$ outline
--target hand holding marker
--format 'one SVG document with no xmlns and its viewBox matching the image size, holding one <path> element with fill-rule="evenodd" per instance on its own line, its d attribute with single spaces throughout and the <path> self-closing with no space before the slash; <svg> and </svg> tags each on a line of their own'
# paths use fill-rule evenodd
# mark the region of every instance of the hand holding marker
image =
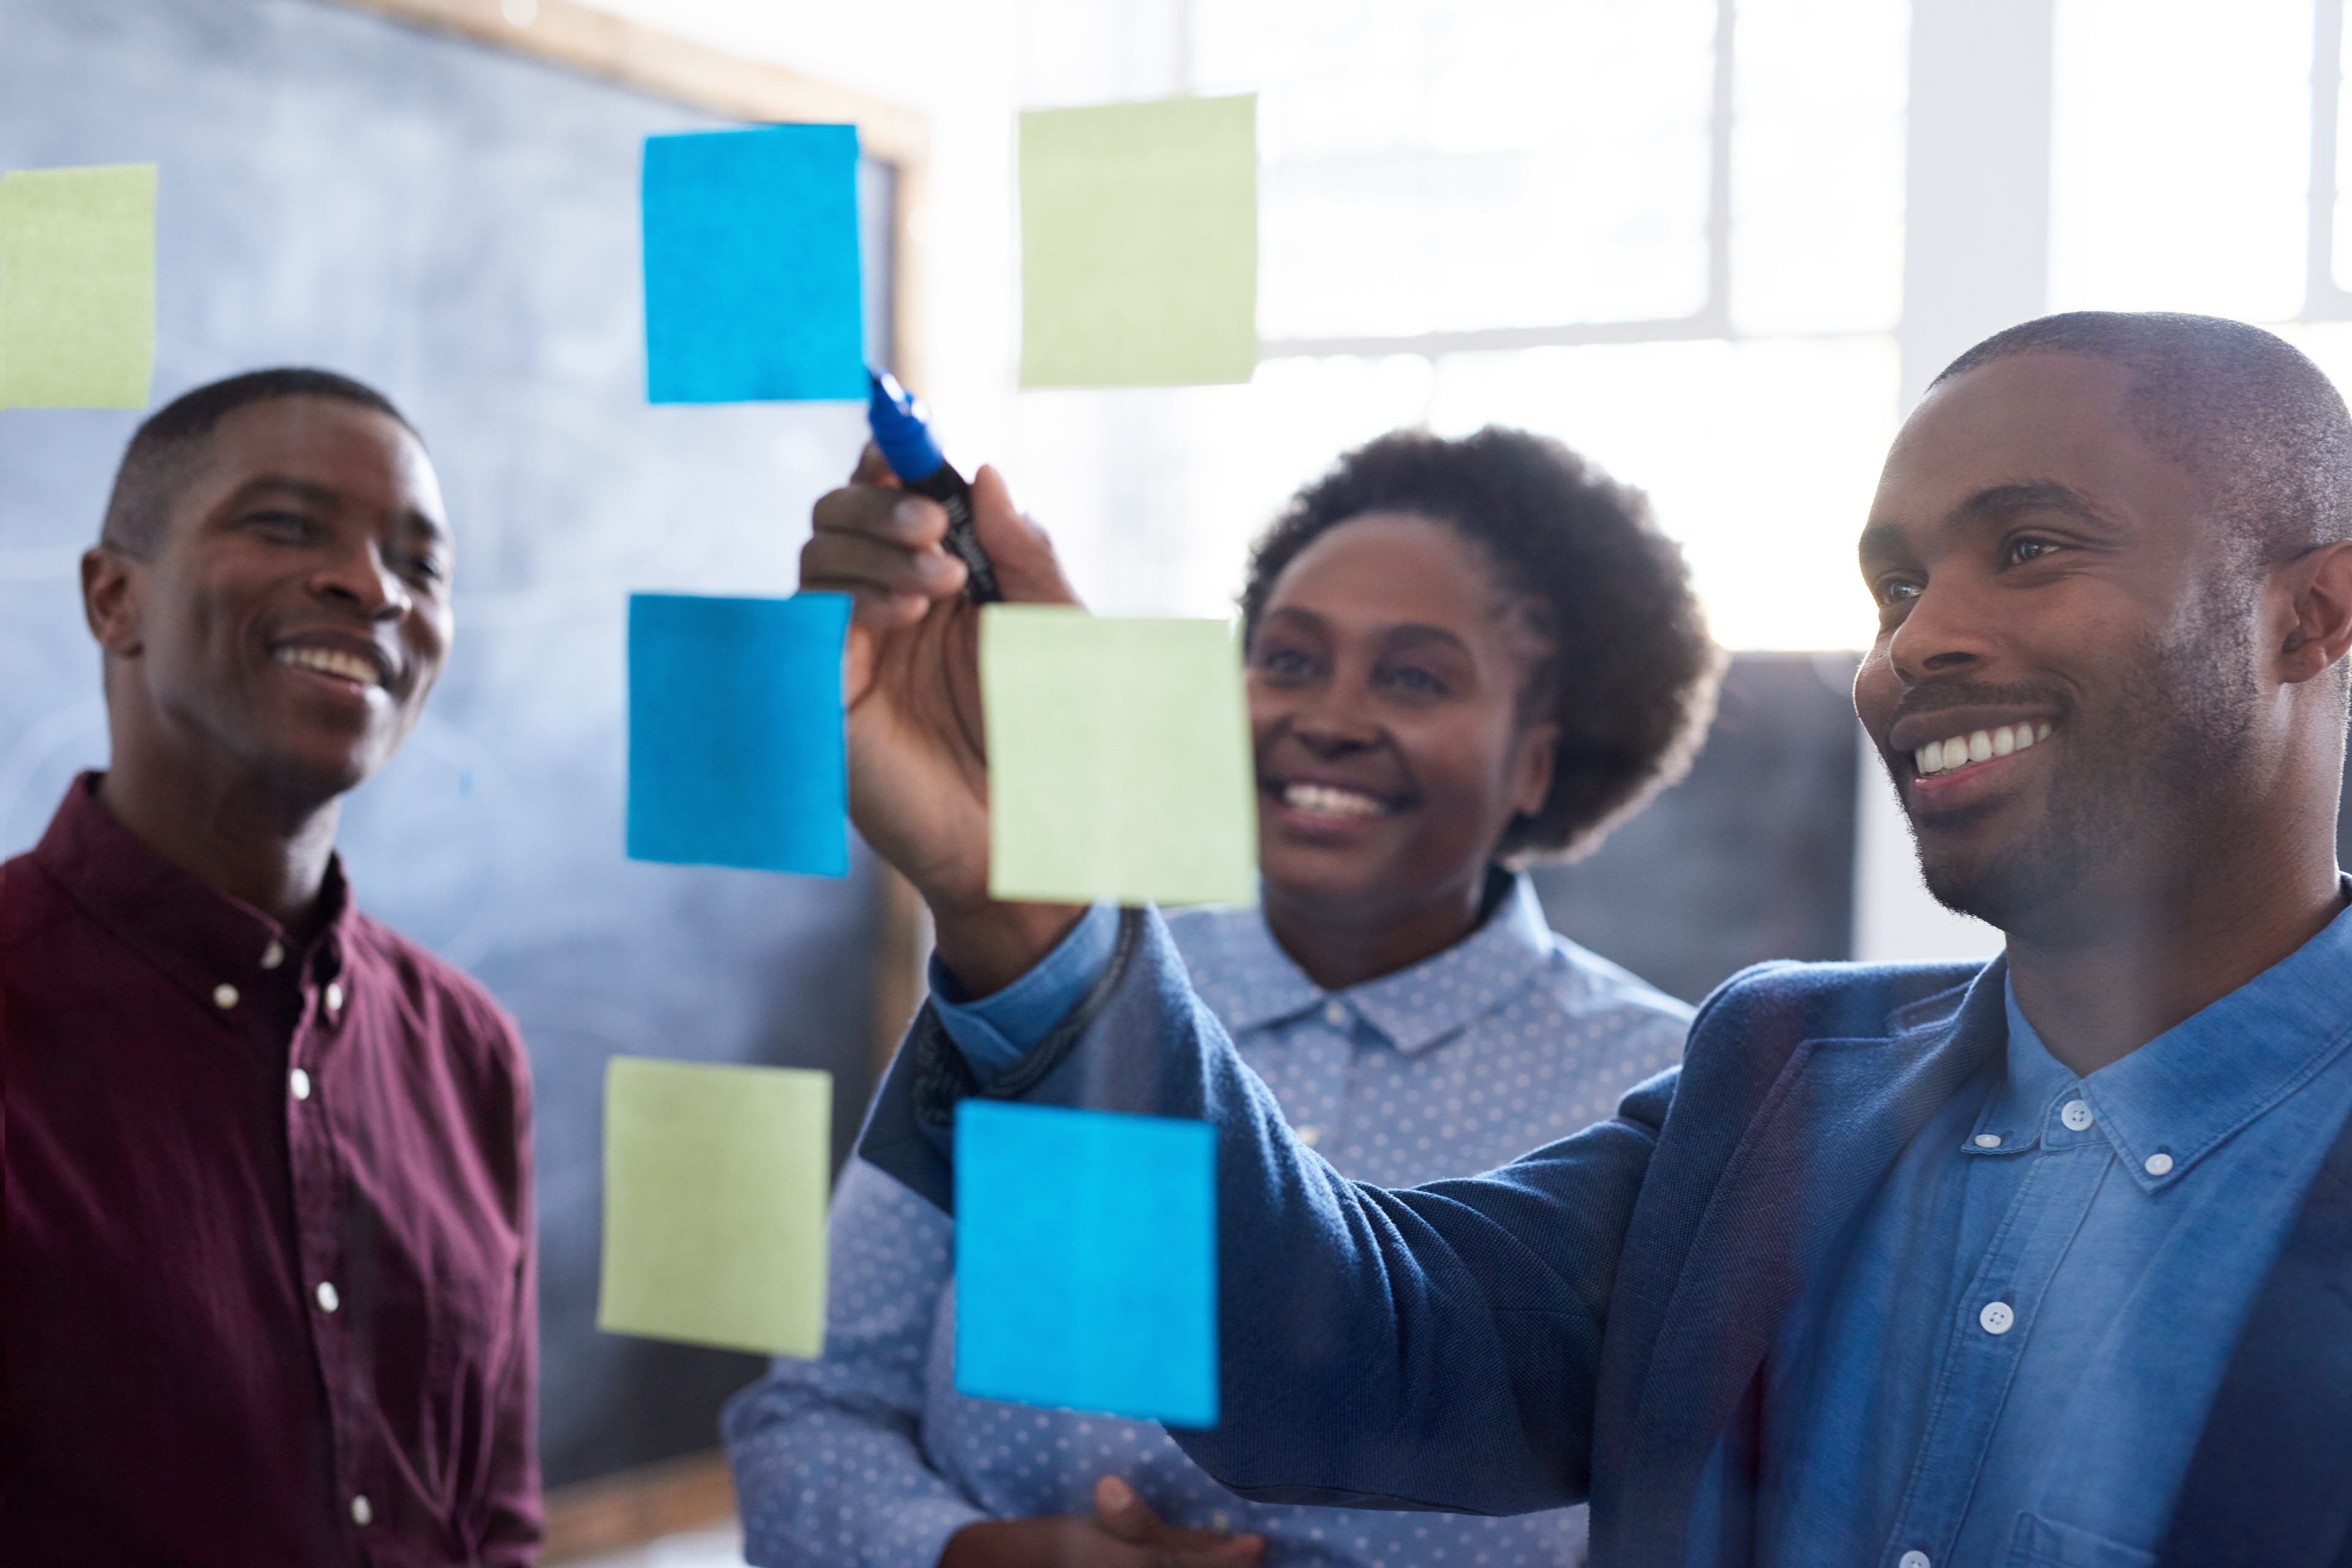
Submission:
<svg viewBox="0 0 2352 1568">
<path fill-rule="evenodd" d="M 945 459 L 927 423 L 925 408 L 887 371 L 870 371 L 869 425 L 877 446 L 907 490 L 939 502 L 949 515 L 945 546 L 968 567 L 965 595 L 975 604 L 998 602 L 1003 596 L 990 562 L 977 540 L 973 526 L 970 487 L 964 479 Z"/>
</svg>

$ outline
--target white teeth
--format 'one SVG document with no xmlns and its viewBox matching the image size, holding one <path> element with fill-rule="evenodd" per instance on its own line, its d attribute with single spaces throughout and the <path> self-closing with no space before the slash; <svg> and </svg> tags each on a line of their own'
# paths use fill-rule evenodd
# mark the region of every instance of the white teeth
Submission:
<svg viewBox="0 0 2352 1568">
<path fill-rule="evenodd" d="M 1328 816 L 1353 817 L 1367 817 L 1381 815 L 1386 808 L 1378 798 L 1358 792 L 1318 784 L 1294 783 L 1285 786 L 1282 798 L 1285 804 L 1296 809 Z"/>
<path fill-rule="evenodd" d="M 374 666 L 365 659 L 336 650 L 305 647 L 284 647 L 275 650 L 276 662 L 323 673 L 366 686 L 379 686 L 381 681 Z"/>
<path fill-rule="evenodd" d="M 2049 737 L 2053 728 L 2052 724 L 2021 722 L 2011 726 L 2000 726 L 1990 731 L 1979 730 L 1964 736 L 1954 736 L 1940 742 L 1930 742 L 1915 749 L 1915 763 L 1918 775 L 1927 776 L 2021 752 Z"/>
</svg>

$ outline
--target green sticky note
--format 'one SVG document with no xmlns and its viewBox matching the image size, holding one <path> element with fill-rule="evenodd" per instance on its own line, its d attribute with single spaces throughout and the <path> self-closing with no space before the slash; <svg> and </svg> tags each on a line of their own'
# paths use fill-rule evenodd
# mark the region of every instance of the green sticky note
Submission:
<svg viewBox="0 0 2352 1568">
<path fill-rule="evenodd" d="M 606 1072 L 604 1241 L 598 1327 L 608 1331 L 756 1352 L 815 1358 L 822 1351 L 825 1302 L 824 1221 L 831 1142 L 831 1076 L 825 1072 L 614 1057 Z"/>
<path fill-rule="evenodd" d="M 1203 620 L 1099 618 L 1063 606 L 992 605 L 983 609 L 980 637 L 981 676 L 990 783 L 992 894 L 1008 900 L 1145 903 L 1244 902 L 1254 897 L 1256 840 L 1255 785 L 1237 642 L 1226 622 Z"/>
<path fill-rule="evenodd" d="M 142 408 L 149 400 L 155 336 L 155 165 L 138 164 L 11 172 L 0 177 L 0 407 Z"/>
<path fill-rule="evenodd" d="M 1245 95 L 1024 112 L 1021 117 L 1019 164 L 1023 264 L 1022 384 L 1028 386 L 1168 385 L 1248 381 L 1256 363 L 1255 301 L 1257 268 L 1255 99 Z"/>
</svg>

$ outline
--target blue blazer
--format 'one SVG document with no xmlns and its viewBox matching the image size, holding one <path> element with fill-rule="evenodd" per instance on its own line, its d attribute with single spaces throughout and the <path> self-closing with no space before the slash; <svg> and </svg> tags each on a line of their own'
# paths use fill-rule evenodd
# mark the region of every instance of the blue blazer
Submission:
<svg viewBox="0 0 2352 1568">
<path fill-rule="evenodd" d="M 1080 1004 L 992 1096 L 1206 1120 L 1218 1126 L 1221 1420 L 1216 1429 L 1172 1434 L 1204 1470 L 1243 1496 L 1276 1502 L 1511 1514 L 1591 1500 L 1594 1561 L 1641 1568 L 1750 1561 L 1763 1362 L 1791 1304 L 1836 1260 L 1895 1156 L 1933 1113 L 1973 1079 L 1999 1071 L 2006 1039 L 2001 960 L 1984 965 L 1766 964 L 1719 987 L 1694 1022 L 1684 1065 L 1632 1090 L 1612 1119 L 1485 1174 L 1396 1192 L 1351 1184 L 1300 1142 L 1197 997 L 1157 915 L 1129 912 L 1113 963 Z M 2336 1142 L 2257 1300 L 2203 1429 L 2159 1561 L 2184 1568 L 2352 1568 L 2352 1126 Z M 860 1153 L 945 1210 L 952 1207 L 951 1124 L 955 1102 L 981 1091 L 929 1007 L 918 1017 L 867 1121 Z M 1685 1542 L 1696 1491 L 1719 1440 L 1727 1445 L 1717 1542 Z"/>
</svg>

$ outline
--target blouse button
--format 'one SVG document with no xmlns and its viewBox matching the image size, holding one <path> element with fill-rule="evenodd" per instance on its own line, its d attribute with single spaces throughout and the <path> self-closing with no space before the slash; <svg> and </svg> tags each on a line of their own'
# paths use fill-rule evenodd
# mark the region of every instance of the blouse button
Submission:
<svg viewBox="0 0 2352 1568">
<path fill-rule="evenodd" d="M 2160 1177 L 2168 1174 L 2173 1170 L 2175 1163 L 2173 1157 L 2167 1152 L 2160 1151 L 2147 1157 L 2144 1163 L 2144 1168 L 2149 1175 Z"/>
<path fill-rule="evenodd" d="M 1327 1024 L 1335 1028 L 1345 1028 L 1349 1022 L 1349 1013 L 1344 1005 L 1334 999 L 1327 1002 L 1323 1009 L 1323 1017 Z"/>
<path fill-rule="evenodd" d="M 266 971 L 275 970 L 284 962 L 285 949 L 280 942 L 272 939 L 260 957 L 260 967 Z"/>
<path fill-rule="evenodd" d="M 373 1508 L 370 1500 L 363 1494 L 354 1494 L 351 1500 L 350 1508 L 351 1517 L 355 1524 L 363 1527 L 369 1525 L 373 1519 Z"/>
<path fill-rule="evenodd" d="M 1295 1130 L 1296 1135 L 1300 1142 L 1309 1148 L 1316 1147 L 1320 1142 L 1320 1128 L 1314 1124 L 1300 1124 Z"/>
<path fill-rule="evenodd" d="M 230 984 L 223 983 L 215 987 L 212 996 L 216 1007 L 224 1011 L 234 1008 L 239 1000 L 240 994 L 236 987 Z"/>
<path fill-rule="evenodd" d="M 298 1101 L 307 1100 L 310 1097 L 312 1086 L 310 1077 L 304 1068 L 294 1068 L 289 1074 L 289 1086 L 292 1096 Z"/>
<path fill-rule="evenodd" d="M 316 1288 L 315 1298 L 320 1310 L 332 1314 L 339 1309 L 340 1301 L 339 1294 L 332 1282 L 321 1280 Z"/>
<path fill-rule="evenodd" d="M 2062 1109 L 2060 1114 L 2061 1121 L 2067 1130 L 2080 1132 L 2092 1126 L 2095 1119 L 2092 1110 L 2085 1101 L 2078 1099 L 2067 1102 Z"/>
<path fill-rule="evenodd" d="M 344 994 L 343 989 L 339 983 L 330 983 L 325 990 L 325 1005 L 330 1015 L 337 1014 L 341 1010 L 344 1001 Z"/>
<path fill-rule="evenodd" d="M 1997 1337 L 2005 1334 L 2013 1325 L 2015 1319 L 2013 1309 L 2007 1302 L 1996 1300 L 1986 1304 L 1979 1313 L 1979 1322 L 1985 1332 Z"/>
</svg>

